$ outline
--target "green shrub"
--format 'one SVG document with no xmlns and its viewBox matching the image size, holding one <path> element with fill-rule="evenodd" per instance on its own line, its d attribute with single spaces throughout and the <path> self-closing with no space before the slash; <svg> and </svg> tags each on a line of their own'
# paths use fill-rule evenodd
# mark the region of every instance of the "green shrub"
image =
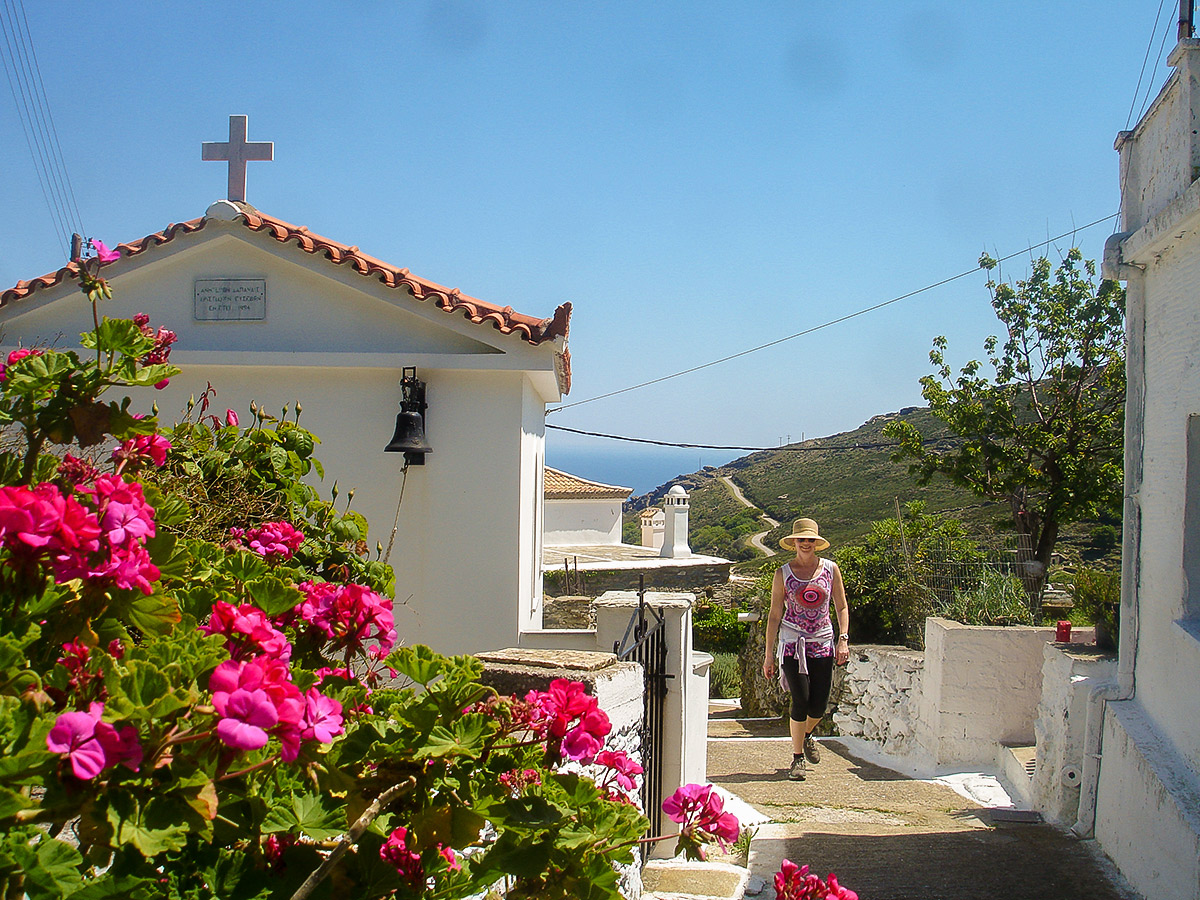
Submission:
<svg viewBox="0 0 1200 900">
<path fill-rule="evenodd" d="M 938 615 L 969 625 L 1034 625 L 1034 618 L 1028 606 L 1028 598 L 1020 578 L 994 569 L 985 569 L 979 582 L 972 590 L 955 590 L 951 601 L 936 603 L 935 610 Z"/>
<path fill-rule="evenodd" d="M 1107 572 L 1091 569 L 1079 569 L 1073 577 L 1072 594 L 1075 608 L 1089 622 L 1107 629 L 1115 641 L 1119 631 L 1120 571 Z"/>
<path fill-rule="evenodd" d="M 736 698 L 741 696 L 741 680 L 737 654 L 729 652 L 713 653 L 713 662 L 710 668 L 709 698 Z"/>
<path fill-rule="evenodd" d="M 973 571 L 983 560 L 984 556 L 959 520 L 925 513 L 923 503 L 918 501 L 905 505 L 903 531 L 895 518 L 873 522 L 868 535 L 858 543 L 839 549 L 834 556 L 843 574 L 854 638 L 857 643 L 907 644 L 918 648 L 922 645 L 924 620 L 934 610 L 939 598 L 950 599 L 963 571 Z"/>
<path fill-rule="evenodd" d="M 693 643 L 696 650 L 712 653 L 737 653 L 745 643 L 748 633 L 748 623 L 739 622 L 736 613 L 718 604 L 711 604 L 696 607 L 693 614 Z"/>
</svg>

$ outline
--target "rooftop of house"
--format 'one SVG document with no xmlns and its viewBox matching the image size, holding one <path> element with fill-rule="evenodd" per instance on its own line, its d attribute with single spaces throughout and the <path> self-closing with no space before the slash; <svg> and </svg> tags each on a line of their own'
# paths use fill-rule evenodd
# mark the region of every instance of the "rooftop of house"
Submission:
<svg viewBox="0 0 1200 900">
<path fill-rule="evenodd" d="M 187 238 L 203 230 L 210 221 L 239 222 L 251 231 L 268 234 L 282 244 L 292 243 L 302 252 L 324 257 L 334 266 L 348 265 L 364 277 L 373 278 L 390 288 L 406 290 L 419 301 L 431 303 L 447 313 L 459 313 L 475 324 L 489 323 L 503 334 L 515 333 L 532 345 L 568 336 L 571 307 L 569 301 L 560 305 L 551 318 L 541 318 L 517 312 L 510 306 L 501 307 L 413 275 L 409 271 L 365 254 L 356 246 L 344 244 L 311 232 L 306 226 L 293 225 L 271 216 L 244 202 L 222 200 L 210 205 L 204 217 L 170 225 L 160 231 L 131 242 L 118 244 L 114 249 L 120 252 L 121 258 L 103 266 L 117 275 L 124 259 L 149 253 L 161 245 Z M 0 309 L 30 298 L 39 291 L 51 288 L 79 275 L 79 263 L 73 261 L 56 271 L 15 285 L 0 293 Z"/>
<path fill-rule="evenodd" d="M 544 499 L 614 499 L 625 500 L 632 494 L 633 488 L 610 485 L 584 479 L 546 466 L 544 481 Z"/>
</svg>

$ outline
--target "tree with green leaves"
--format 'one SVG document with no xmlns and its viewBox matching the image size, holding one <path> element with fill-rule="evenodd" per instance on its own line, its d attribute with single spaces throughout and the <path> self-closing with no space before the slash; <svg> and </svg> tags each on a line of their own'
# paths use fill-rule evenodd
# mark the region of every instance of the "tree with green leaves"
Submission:
<svg viewBox="0 0 1200 900">
<path fill-rule="evenodd" d="M 936 373 L 921 379 L 922 392 L 934 415 L 946 424 L 955 437 L 948 448 L 928 444 L 910 423 L 892 422 L 885 433 L 901 442 L 894 459 L 914 459 L 910 467 L 925 484 L 938 472 L 982 496 L 1008 503 L 1018 536 L 1025 584 L 1032 595 L 1040 592 L 1061 527 L 1118 505 L 1122 487 L 1124 397 L 1124 290 L 1114 281 L 1095 282 L 1095 264 L 1073 247 L 1055 269 L 1046 257 L 1035 260 L 1029 278 L 1011 283 L 988 279 L 992 307 L 1006 331 L 1004 338 L 990 337 L 983 343 L 993 376 L 981 375 L 982 362 L 970 361 L 955 378 L 946 360 L 947 340 L 937 337 L 930 355 Z M 984 254 L 979 265 L 990 273 L 999 263 Z"/>
</svg>

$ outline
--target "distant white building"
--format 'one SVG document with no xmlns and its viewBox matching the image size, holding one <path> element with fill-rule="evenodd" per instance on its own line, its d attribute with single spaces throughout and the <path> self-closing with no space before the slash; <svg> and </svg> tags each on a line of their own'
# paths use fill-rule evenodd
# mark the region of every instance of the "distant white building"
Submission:
<svg viewBox="0 0 1200 900">
<path fill-rule="evenodd" d="M 661 548 L 664 540 L 665 524 L 665 516 L 662 509 L 657 507 L 650 507 L 640 512 L 641 546 L 657 550 Z"/>
<path fill-rule="evenodd" d="M 1077 832 L 1093 836 L 1139 893 L 1155 900 L 1198 900 L 1200 896 L 1200 425 L 1200 137 L 1200 41 L 1188 39 L 1179 43 L 1167 61 L 1176 69 L 1135 130 L 1119 134 L 1122 233 L 1111 236 L 1106 247 L 1104 275 L 1127 282 L 1127 379 L 1123 574 L 1119 658 L 1116 680 L 1095 693 L 1087 715 L 1088 733 Z"/>
<path fill-rule="evenodd" d="M 633 489 L 595 482 L 546 466 L 544 480 L 545 515 L 544 522 L 544 542 L 547 547 L 577 545 L 617 545 L 621 543 L 623 502 L 631 496 Z"/>
</svg>

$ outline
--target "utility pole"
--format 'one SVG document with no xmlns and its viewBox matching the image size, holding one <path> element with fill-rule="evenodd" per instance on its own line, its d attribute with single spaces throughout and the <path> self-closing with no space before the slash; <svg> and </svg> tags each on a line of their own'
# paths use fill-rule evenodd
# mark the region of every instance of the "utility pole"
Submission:
<svg viewBox="0 0 1200 900">
<path fill-rule="evenodd" d="M 1184 40 L 1192 37 L 1194 30 L 1194 10 L 1195 0 L 1180 0 L 1179 9 L 1178 36 L 1178 40 Z"/>
</svg>

